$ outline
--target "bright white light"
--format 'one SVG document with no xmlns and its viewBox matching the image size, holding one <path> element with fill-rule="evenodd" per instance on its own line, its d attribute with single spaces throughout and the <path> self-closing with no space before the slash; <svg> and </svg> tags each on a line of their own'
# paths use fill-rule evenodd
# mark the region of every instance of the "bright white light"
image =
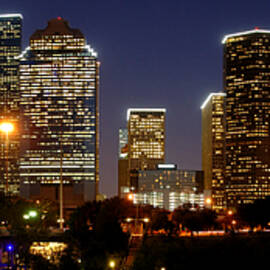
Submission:
<svg viewBox="0 0 270 270">
<path fill-rule="evenodd" d="M 14 57 L 15 59 L 19 59 L 23 58 L 25 54 L 26 54 L 29 49 L 30 51 L 30 46 L 29 46 L 27 47 L 26 47 L 24 51 L 21 51 L 23 52 L 19 55 Z"/>
<path fill-rule="evenodd" d="M 171 169 L 176 168 L 176 165 L 174 164 L 158 164 L 158 168 L 161 169 Z"/>
<path fill-rule="evenodd" d="M 13 14 L 0 14 L 0 18 L 7 18 L 11 17 L 9 18 L 16 17 L 20 17 L 22 20 L 23 18 L 22 14 L 16 13 Z"/>
<path fill-rule="evenodd" d="M 1 122 L 0 129 L 3 133 L 4 132 L 8 133 L 13 131 L 14 129 L 14 127 L 12 123 L 8 122 L 3 122 L 2 124 Z"/>
<path fill-rule="evenodd" d="M 129 120 L 130 114 L 132 112 L 164 112 L 165 114 L 166 110 L 165 108 L 129 108 L 127 111 L 127 120 Z"/>
<path fill-rule="evenodd" d="M 200 108 L 201 110 L 204 109 L 204 108 L 211 99 L 213 96 L 226 96 L 226 94 L 224 93 L 210 93 L 206 99 L 203 103 Z"/>
<path fill-rule="evenodd" d="M 37 212 L 33 210 L 32 209 L 29 213 L 29 216 L 32 217 L 36 217 L 37 216 Z"/>
<path fill-rule="evenodd" d="M 270 31 L 269 30 L 257 29 L 252 29 L 254 30 L 250 30 L 236 33 L 227 35 L 226 34 L 222 40 L 222 44 L 225 44 L 228 38 L 236 37 L 239 36 L 246 35 L 254 33 L 269 33 L 270 35 Z"/>
<path fill-rule="evenodd" d="M 90 45 L 85 45 L 85 49 L 89 50 L 87 51 L 89 52 L 93 55 L 91 56 L 97 57 L 98 55 L 96 51 L 92 48 L 91 47 Z"/>
</svg>

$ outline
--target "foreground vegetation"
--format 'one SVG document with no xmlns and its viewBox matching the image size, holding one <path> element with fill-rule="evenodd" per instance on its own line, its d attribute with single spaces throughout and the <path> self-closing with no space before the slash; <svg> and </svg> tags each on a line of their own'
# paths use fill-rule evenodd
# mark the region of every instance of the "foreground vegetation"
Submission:
<svg viewBox="0 0 270 270">
<path fill-rule="evenodd" d="M 137 217 L 138 222 L 142 222 L 146 217 L 148 222 L 144 223 L 143 230 L 144 235 L 142 244 L 135 257 L 133 270 L 141 269 L 154 270 L 163 268 L 167 269 L 179 269 L 184 266 L 192 267 L 199 266 L 209 267 L 214 265 L 223 267 L 252 266 L 265 262 L 270 251 L 270 236 L 266 233 L 239 235 L 233 233 L 240 228 L 248 226 L 251 233 L 255 227 L 262 228 L 269 226 L 270 214 L 265 210 L 270 208 L 270 199 L 256 201 L 254 204 L 244 206 L 233 210 L 230 214 L 224 213 L 221 219 L 214 211 L 207 209 L 192 208 L 188 205 L 176 209 L 173 213 L 160 209 L 156 209 L 150 206 L 142 206 L 138 207 L 130 202 L 116 197 L 100 202 L 89 202 L 78 208 L 70 215 L 65 225 L 66 229 L 65 233 L 58 234 L 57 240 L 67 244 L 67 249 L 62 253 L 58 263 L 52 263 L 40 256 L 35 256 L 29 253 L 29 248 L 33 241 L 49 241 L 55 239 L 59 209 L 57 205 L 47 202 L 30 202 L 17 197 L 8 198 L 2 195 L 0 199 L 0 218 L 2 226 L 6 229 L 12 240 L 17 264 L 26 266 L 30 269 L 69 270 L 67 269 L 102 270 L 108 269 L 108 262 L 113 259 L 116 263 L 115 269 L 124 269 L 126 259 L 129 252 L 129 242 L 132 224 L 127 224 L 127 218 L 134 221 Z M 195 238 L 197 231 L 213 229 L 224 230 L 227 234 L 221 237 Z M 36 217 L 25 219 L 25 214 L 35 210 Z M 191 237 L 179 238 L 182 231 L 190 233 Z"/>
</svg>

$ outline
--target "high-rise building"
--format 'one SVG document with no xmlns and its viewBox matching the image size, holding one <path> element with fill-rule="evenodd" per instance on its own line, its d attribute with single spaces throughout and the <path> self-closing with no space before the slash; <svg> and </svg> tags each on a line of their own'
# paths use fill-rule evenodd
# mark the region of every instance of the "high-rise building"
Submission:
<svg viewBox="0 0 270 270">
<path fill-rule="evenodd" d="M 131 190 L 132 191 L 136 191 L 138 184 L 138 170 L 156 169 L 157 165 L 165 162 L 165 115 L 166 109 L 160 108 L 136 108 L 134 109 L 128 109 L 127 114 L 127 131 L 128 135 L 127 160 L 119 160 L 118 177 L 118 189 L 122 197 Z"/>
<path fill-rule="evenodd" d="M 99 75 L 99 63 L 97 59 L 97 53 L 86 43 L 86 39 L 80 30 L 70 28 L 67 21 L 60 17 L 50 20 L 46 29 L 36 31 L 30 38 L 30 45 L 23 53 L 20 58 L 20 90 L 21 108 L 23 112 L 22 143 L 20 166 L 20 175 L 22 184 L 21 191 L 22 195 L 29 198 L 44 198 L 58 201 L 59 197 L 59 183 L 63 181 L 64 191 L 64 204 L 66 208 L 73 207 L 86 201 L 95 199 L 99 177 L 99 114 L 98 97 Z"/>
<path fill-rule="evenodd" d="M 118 194 L 121 198 L 121 194 L 124 194 L 129 192 L 129 188 L 128 179 L 129 179 L 128 174 L 128 129 L 126 128 L 122 128 L 120 129 L 119 130 L 119 143 L 118 162 Z"/>
<path fill-rule="evenodd" d="M 156 170 L 139 170 L 138 183 L 138 191 L 135 195 L 135 203 L 152 205 L 156 207 L 164 208 L 171 211 L 178 207 L 186 204 L 190 204 L 194 207 L 195 206 L 204 207 L 203 180 L 203 171 L 183 170 L 179 170 L 175 164 L 158 164 Z"/>
<path fill-rule="evenodd" d="M 225 103 L 226 93 L 211 93 L 204 102 L 201 107 L 202 115 L 202 167 L 204 174 L 204 186 L 205 194 L 212 197 L 212 205 L 213 209 L 218 210 L 222 210 L 225 206 L 225 181 L 224 177 L 225 159 Z"/>
<path fill-rule="evenodd" d="M 224 88 L 227 94 L 226 101 L 226 165 L 225 174 L 227 185 L 227 198 L 229 206 L 239 204 L 252 202 L 256 199 L 263 198 L 270 195 L 270 59 L 269 55 L 270 49 L 270 31 L 257 29 L 225 36 L 223 40 L 224 48 Z"/>
<path fill-rule="evenodd" d="M 165 162 L 165 117 L 166 109 L 162 108 L 134 108 L 132 109 L 128 109 L 127 113 L 128 129 L 128 168 L 129 174 L 128 183 L 133 190 L 137 190 L 138 184 L 138 170 L 145 170 L 156 169 L 157 165 Z"/>
<path fill-rule="evenodd" d="M 20 185 L 19 176 L 19 136 L 20 132 L 19 127 L 20 116 L 19 103 L 18 72 L 19 62 L 17 58 L 21 52 L 22 14 L 4 14 L 0 16 L 0 122 L 11 122 L 15 129 L 12 132 L 8 133 L 1 131 L 0 136 L 0 191 L 4 191 L 10 194 L 18 194 Z"/>
<path fill-rule="evenodd" d="M 132 170 L 156 169 L 157 164 L 164 163 L 165 159 L 165 115 L 166 109 L 143 109 L 137 108 L 139 109 L 129 109 L 127 113 L 128 127 L 128 147 L 129 169 Z"/>
</svg>

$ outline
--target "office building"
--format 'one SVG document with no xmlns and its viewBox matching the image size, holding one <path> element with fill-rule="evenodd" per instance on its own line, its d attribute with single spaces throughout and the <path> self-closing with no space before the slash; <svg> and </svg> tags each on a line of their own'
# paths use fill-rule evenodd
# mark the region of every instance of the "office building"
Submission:
<svg viewBox="0 0 270 270">
<path fill-rule="evenodd" d="M 20 90 L 21 108 L 23 112 L 22 142 L 20 163 L 21 193 L 25 198 L 59 200 L 59 184 L 63 181 L 64 191 L 64 208 L 72 208 L 82 203 L 96 198 L 99 175 L 99 108 L 98 104 L 99 64 L 96 53 L 86 42 L 84 35 L 77 29 L 70 28 L 67 21 L 59 17 L 50 21 L 45 29 L 35 31 L 30 38 L 30 45 L 23 53 L 20 58 Z"/>
<path fill-rule="evenodd" d="M 221 210 L 225 208 L 225 182 L 224 178 L 225 160 L 225 105 L 226 93 L 211 93 L 204 102 L 201 107 L 202 117 L 202 167 L 204 174 L 204 186 L 205 194 L 212 197 L 212 205 L 213 209 L 217 210 Z"/>
<path fill-rule="evenodd" d="M 270 31 L 257 29 L 225 36 L 223 40 L 224 48 L 224 88 L 227 94 L 226 101 L 226 163 L 225 174 L 227 185 L 227 201 L 229 206 L 233 206 L 239 204 L 252 202 L 256 199 L 263 198 L 270 195 L 270 59 L 269 55 L 270 49 Z"/>
<path fill-rule="evenodd" d="M 21 52 L 22 14 L 2 14 L 0 17 L 0 123 L 7 122 L 12 123 L 13 127 L 14 127 L 12 132 L 8 133 L 1 131 L 0 134 L 0 191 L 13 195 L 18 195 L 19 191 L 19 146 L 20 148 L 19 137 L 20 132 L 19 125 L 20 120 L 19 99 L 18 76 L 18 60 L 17 58 Z"/>
<path fill-rule="evenodd" d="M 164 163 L 165 159 L 165 109 L 129 109 L 127 113 L 128 127 L 128 146 L 129 170 L 137 169 L 136 170 L 152 169 L 156 168 L 157 164 Z"/>
<path fill-rule="evenodd" d="M 138 191 L 135 195 L 135 203 L 144 204 L 148 204 L 172 211 L 176 208 L 188 204 L 194 207 L 204 207 L 203 180 L 203 171 L 179 170 L 175 164 L 159 164 L 155 170 L 139 170 L 138 183 Z"/>
<path fill-rule="evenodd" d="M 130 192 L 134 192 L 137 191 L 138 183 L 138 171 L 143 170 L 156 169 L 157 165 L 165 162 L 165 117 L 166 109 L 162 108 L 133 108 L 127 110 L 127 133 L 122 129 L 119 134 L 121 153 L 119 153 L 118 172 L 118 188 L 119 196 L 124 197 Z M 121 147 L 121 138 L 127 139 L 127 147 Z M 125 158 L 121 158 L 124 154 Z"/>
<path fill-rule="evenodd" d="M 128 182 L 129 177 L 128 176 L 128 129 L 126 128 L 122 128 L 120 129 L 119 130 L 119 142 L 118 161 L 118 196 L 121 197 L 121 194 L 125 194 L 129 192 L 130 188 Z"/>
</svg>

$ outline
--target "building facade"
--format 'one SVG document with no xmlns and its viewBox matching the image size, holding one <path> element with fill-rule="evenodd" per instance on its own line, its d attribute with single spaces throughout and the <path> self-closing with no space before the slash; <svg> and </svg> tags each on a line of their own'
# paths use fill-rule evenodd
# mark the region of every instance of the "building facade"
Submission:
<svg viewBox="0 0 270 270">
<path fill-rule="evenodd" d="M 17 58 L 21 52 L 22 18 L 23 20 L 22 14 L 4 14 L 0 16 L 0 122 L 10 122 L 14 127 L 13 131 L 8 134 L 2 131 L 0 134 L 0 190 L 10 194 L 14 194 L 18 195 L 20 183 L 19 178 L 19 152 L 20 147 L 19 136 L 20 132 L 19 125 L 20 120 L 19 99 L 18 74 L 19 62 Z"/>
<path fill-rule="evenodd" d="M 122 128 L 120 129 L 119 130 L 119 142 L 118 161 L 118 196 L 121 197 L 123 193 L 124 194 L 128 193 L 130 191 L 130 187 L 128 183 L 129 176 L 128 171 L 128 129 L 126 128 Z"/>
<path fill-rule="evenodd" d="M 202 117 L 202 167 L 204 174 L 204 185 L 205 193 L 212 197 L 212 205 L 213 209 L 217 210 L 221 210 L 226 207 L 225 192 L 225 181 L 224 177 L 225 161 L 225 107 L 226 93 L 211 93 L 204 102 L 201 107 Z"/>
<path fill-rule="evenodd" d="M 20 89 L 21 109 L 23 113 L 21 158 L 20 163 L 21 191 L 23 196 L 29 198 L 45 198 L 58 201 L 59 197 L 59 183 L 63 181 L 64 191 L 64 207 L 72 207 L 89 200 L 95 199 L 99 180 L 99 113 L 98 98 L 99 76 L 99 64 L 96 52 L 86 43 L 86 39 L 80 30 L 70 28 L 67 21 L 59 17 L 50 21 L 45 29 L 36 31 L 30 38 L 30 45 L 23 53 L 20 58 Z"/>
<path fill-rule="evenodd" d="M 178 207 L 186 204 L 190 204 L 194 207 L 204 207 L 203 180 L 203 171 L 182 170 L 178 170 L 175 164 L 159 164 L 155 170 L 140 170 L 138 178 L 138 191 L 135 195 L 135 203 L 144 204 L 148 204 L 172 211 Z"/>
<path fill-rule="evenodd" d="M 127 113 L 128 125 L 128 146 L 129 170 L 137 169 L 136 170 L 152 169 L 156 168 L 157 164 L 164 163 L 165 159 L 165 117 L 166 109 L 150 109 L 129 109 Z"/>
<path fill-rule="evenodd" d="M 226 163 L 225 174 L 227 185 L 227 197 L 228 205 L 234 205 L 253 202 L 255 199 L 264 198 L 270 195 L 270 59 L 269 55 L 270 49 L 270 31 L 257 29 L 225 36 L 223 40 L 224 48 L 224 88 L 227 94 L 226 103 Z"/>
</svg>

